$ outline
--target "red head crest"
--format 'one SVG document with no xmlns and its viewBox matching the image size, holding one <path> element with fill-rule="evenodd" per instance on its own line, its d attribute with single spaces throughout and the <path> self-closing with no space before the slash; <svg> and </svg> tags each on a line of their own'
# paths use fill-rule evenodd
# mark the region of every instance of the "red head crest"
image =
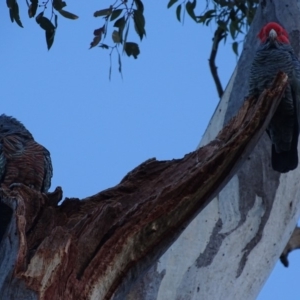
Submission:
<svg viewBox="0 0 300 300">
<path fill-rule="evenodd" d="M 257 36 L 263 44 L 266 41 L 270 34 L 271 29 L 275 30 L 275 31 L 277 35 L 276 39 L 277 41 L 285 44 L 289 44 L 289 39 L 287 31 L 281 26 L 277 23 L 275 22 L 271 22 L 267 24 L 261 29 L 261 30 Z"/>
</svg>

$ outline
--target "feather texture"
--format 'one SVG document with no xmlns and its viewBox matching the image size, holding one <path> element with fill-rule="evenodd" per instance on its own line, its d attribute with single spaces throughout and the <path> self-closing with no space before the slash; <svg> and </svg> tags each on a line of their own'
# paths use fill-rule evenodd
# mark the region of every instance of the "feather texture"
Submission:
<svg viewBox="0 0 300 300">
<path fill-rule="evenodd" d="M 47 192 L 50 187 L 53 170 L 49 151 L 41 145 L 36 142 L 30 132 L 25 128 L 23 124 L 18 121 L 14 118 L 4 115 L 0 115 L 0 179 L 2 184 L 9 186 L 12 184 L 21 183 L 42 192 Z"/>
<path fill-rule="evenodd" d="M 289 81 L 284 95 L 267 129 L 268 134 L 272 142 L 272 166 L 274 170 L 285 173 L 294 169 L 298 166 L 298 150 L 297 150 L 299 131 L 300 71 L 300 63 L 289 43 L 288 35 L 285 29 L 275 22 L 270 22 L 258 34 L 261 44 L 257 51 L 250 70 L 249 89 L 249 95 L 259 96 L 266 87 L 267 89 L 279 71 L 285 72 L 289 76 Z"/>
</svg>

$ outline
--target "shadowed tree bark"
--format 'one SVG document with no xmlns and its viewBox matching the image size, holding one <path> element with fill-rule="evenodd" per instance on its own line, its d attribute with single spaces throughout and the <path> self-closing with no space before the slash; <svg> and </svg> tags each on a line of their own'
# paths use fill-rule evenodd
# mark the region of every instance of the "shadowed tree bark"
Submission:
<svg viewBox="0 0 300 300">
<path fill-rule="evenodd" d="M 60 206 L 56 205 L 62 199 L 62 190 L 58 187 L 53 193 L 41 194 L 23 185 L 15 187 L 11 190 L 2 185 L 0 207 L 1 211 L 0 276 L 0 294 L 3 299 L 125 299 L 133 283 L 145 273 L 170 246 L 197 214 L 203 210 L 228 182 L 247 158 L 261 137 L 278 105 L 287 84 L 287 76 L 280 72 L 269 90 L 265 90 L 258 100 L 251 98 L 244 102 L 237 115 L 231 119 L 212 142 L 180 159 L 166 161 L 148 160 L 126 175 L 119 185 L 83 200 L 66 198 Z"/>
<path fill-rule="evenodd" d="M 126 299 L 145 299 L 150 300 L 177 299 L 193 300 L 200 299 L 256 299 L 256 298 L 279 258 L 293 231 L 300 214 L 300 168 L 286 174 L 280 174 L 272 170 L 270 164 L 271 143 L 266 133 L 237 173 L 217 196 L 193 221 L 170 248 L 132 289 Z M 201 142 L 202 146 L 214 139 L 218 132 L 240 108 L 248 91 L 249 72 L 258 44 L 256 36 L 261 28 L 270 21 L 278 22 L 287 30 L 293 48 L 298 58 L 300 53 L 300 1 L 276 0 L 262 0 L 246 37 L 242 53 L 237 66 Z"/>
</svg>

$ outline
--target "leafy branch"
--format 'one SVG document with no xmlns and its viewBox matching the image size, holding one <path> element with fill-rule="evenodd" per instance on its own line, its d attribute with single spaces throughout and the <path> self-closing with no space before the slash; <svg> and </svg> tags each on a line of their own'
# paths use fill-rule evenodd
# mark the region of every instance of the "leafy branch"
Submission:
<svg viewBox="0 0 300 300">
<path fill-rule="evenodd" d="M 216 59 L 218 52 L 219 44 L 222 40 L 226 41 L 229 34 L 233 40 L 232 47 L 233 52 L 238 56 L 238 48 L 239 44 L 237 37 L 245 32 L 253 20 L 259 0 L 206 0 L 206 4 L 202 14 L 196 11 L 198 0 L 169 0 L 167 7 L 171 8 L 177 3 L 176 11 L 176 16 L 179 22 L 183 22 L 186 12 L 196 23 L 208 26 L 213 19 L 217 26 L 213 38 L 213 43 L 209 59 L 209 65 L 220 98 L 223 93 L 223 88 L 217 72 Z M 129 56 L 133 56 L 136 59 L 140 53 L 139 44 L 127 40 L 131 23 L 141 41 L 146 34 L 145 28 L 144 5 L 142 0 L 114 0 L 113 4 L 106 8 L 98 10 L 94 12 L 94 17 L 102 17 L 103 22 L 99 28 L 94 30 L 94 36 L 89 48 L 99 47 L 103 49 L 110 49 L 110 66 L 109 77 L 111 77 L 112 58 L 112 53 L 116 50 L 118 57 L 119 71 L 122 76 L 122 69 L 121 58 L 119 48 Z M 61 0 L 46 0 L 40 4 L 38 0 L 26 0 L 28 7 L 28 12 L 29 18 L 33 18 L 36 14 L 39 7 L 41 11 L 36 17 L 36 21 L 45 32 L 47 45 L 49 50 L 52 46 L 57 28 L 58 18 L 57 12 L 64 17 L 73 20 L 77 19 L 78 16 L 65 10 L 66 2 Z M 16 23 L 21 27 L 23 27 L 19 14 L 19 8 L 17 0 L 6 0 L 7 5 L 11 21 Z M 111 30 L 111 40 L 112 44 L 103 43 L 107 36 L 108 30 Z M 50 19 L 44 15 L 49 6 L 51 6 Z"/>
<path fill-rule="evenodd" d="M 220 99 L 222 96 L 224 91 L 218 75 L 217 68 L 215 61 L 217 56 L 219 43 L 224 39 L 225 43 L 229 33 L 233 41 L 232 46 L 232 50 L 238 57 L 238 48 L 239 44 L 237 41 L 238 34 L 244 34 L 246 28 L 246 31 L 253 20 L 259 0 L 213 0 L 206 0 L 206 5 L 204 11 L 200 14 L 196 13 L 197 0 L 190 1 L 186 0 L 176 6 L 176 16 L 179 21 L 183 20 L 182 16 L 184 16 L 185 11 L 197 23 L 208 26 L 213 19 L 217 26 L 217 28 L 214 33 L 213 39 L 213 43 L 209 59 L 209 65 Z M 180 0 L 169 0 L 167 7 L 170 8 Z"/>
<path fill-rule="evenodd" d="M 122 74 L 121 57 L 117 47 L 122 47 L 122 49 L 129 57 L 132 56 L 136 59 L 140 53 L 139 47 L 137 43 L 127 41 L 131 21 L 133 22 L 135 30 L 141 41 L 145 35 L 146 37 L 144 10 L 144 6 L 141 0 L 132 0 L 129 6 L 127 0 L 116 0 L 115 3 L 107 8 L 94 12 L 94 17 L 103 17 L 105 23 L 99 28 L 94 31 L 94 37 L 90 45 L 90 49 L 98 45 L 104 49 L 111 49 L 110 56 L 110 63 L 109 78 L 111 78 L 111 58 L 112 52 L 115 48 L 118 53 L 119 72 Z M 111 35 L 111 39 L 114 44 L 113 46 L 102 43 L 100 45 L 100 41 L 106 38 L 108 29 L 111 24 L 114 29 Z"/>
<path fill-rule="evenodd" d="M 47 0 L 39 4 L 39 0 L 30 0 L 30 2 L 27 0 L 26 1 L 28 8 L 28 14 L 29 18 L 33 18 L 36 15 L 38 7 L 42 10 L 36 17 L 35 20 L 45 32 L 47 46 L 49 51 L 53 44 L 58 22 L 58 16 L 55 11 L 64 17 L 69 19 L 74 20 L 78 19 L 78 16 L 63 9 L 63 8 L 67 6 L 66 2 L 61 0 Z M 9 9 L 10 18 L 12 22 L 16 22 L 19 26 L 23 28 L 22 22 L 21 22 L 19 14 L 19 8 L 17 0 L 7 0 L 7 6 Z M 48 9 L 48 5 L 51 6 L 51 15 L 50 19 L 44 16 L 45 11 Z M 54 24 L 51 22 L 54 16 Z"/>
</svg>

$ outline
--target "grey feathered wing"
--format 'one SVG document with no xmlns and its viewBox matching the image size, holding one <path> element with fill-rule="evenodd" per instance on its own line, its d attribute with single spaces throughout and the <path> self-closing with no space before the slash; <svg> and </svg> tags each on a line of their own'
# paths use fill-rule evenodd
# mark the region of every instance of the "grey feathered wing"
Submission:
<svg viewBox="0 0 300 300">
<path fill-rule="evenodd" d="M 293 69 L 292 77 L 290 81 L 290 87 L 294 113 L 293 116 L 293 134 L 292 139 L 291 146 L 289 150 L 278 153 L 275 148 L 274 143 L 272 146 L 272 165 L 273 169 L 283 173 L 293 170 L 298 167 L 298 141 L 300 124 L 299 120 L 300 112 L 300 63 L 292 50 L 289 51 L 292 58 L 294 68 Z"/>
</svg>

